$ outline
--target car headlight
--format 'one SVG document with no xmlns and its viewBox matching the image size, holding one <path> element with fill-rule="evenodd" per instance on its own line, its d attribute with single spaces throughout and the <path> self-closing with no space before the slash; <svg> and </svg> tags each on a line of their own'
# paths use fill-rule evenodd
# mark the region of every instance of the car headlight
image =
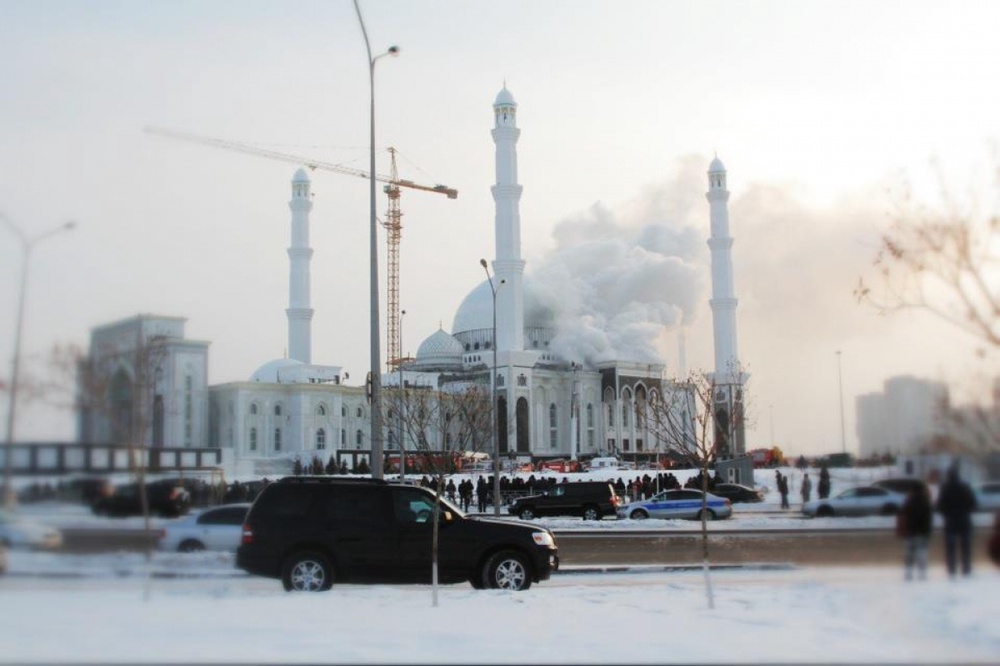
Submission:
<svg viewBox="0 0 1000 666">
<path fill-rule="evenodd" d="M 548 532 L 533 532 L 532 537 L 535 543 L 540 546 L 554 547 L 555 543 L 552 534 Z"/>
</svg>

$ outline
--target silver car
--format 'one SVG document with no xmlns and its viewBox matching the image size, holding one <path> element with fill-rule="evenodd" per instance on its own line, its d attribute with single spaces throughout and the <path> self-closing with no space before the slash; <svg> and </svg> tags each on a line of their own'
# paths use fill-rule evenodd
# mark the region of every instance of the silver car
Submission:
<svg viewBox="0 0 1000 666">
<path fill-rule="evenodd" d="M 635 501 L 617 509 L 618 517 L 638 520 L 649 518 L 674 519 L 700 519 L 703 508 L 703 492 L 695 489 L 673 489 L 660 492 L 646 500 Z M 708 493 L 705 518 L 708 520 L 731 518 L 732 510 L 730 500 Z"/>
<path fill-rule="evenodd" d="M 191 552 L 206 550 L 217 551 L 235 551 L 240 544 L 244 520 L 251 503 L 237 503 L 210 508 L 195 514 L 189 515 L 163 525 L 163 534 L 158 543 L 158 549 L 168 551 Z"/>
<path fill-rule="evenodd" d="M 977 504 L 977 511 L 994 512 L 1000 510 L 1000 482 L 993 481 L 980 484 L 974 488 Z"/>
<path fill-rule="evenodd" d="M 55 550 L 60 548 L 62 544 L 62 535 L 60 530 L 51 526 L 29 520 L 9 512 L 0 510 L 0 544 L 8 547 L 38 550 Z"/>
<path fill-rule="evenodd" d="M 822 517 L 833 516 L 858 516 L 891 515 L 896 514 L 906 499 L 905 495 L 883 488 L 875 486 L 861 486 L 848 489 L 833 497 L 806 502 L 802 508 L 802 513 L 808 516 Z"/>
</svg>

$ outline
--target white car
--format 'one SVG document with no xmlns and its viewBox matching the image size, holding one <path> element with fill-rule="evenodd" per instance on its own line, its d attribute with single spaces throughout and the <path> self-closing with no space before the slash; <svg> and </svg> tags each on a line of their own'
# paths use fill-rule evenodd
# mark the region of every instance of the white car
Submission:
<svg viewBox="0 0 1000 666">
<path fill-rule="evenodd" d="M 875 486 L 861 486 L 848 489 L 833 497 L 806 502 L 803 506 L 802 513 L 808 516 L 858 516 L 893 515 L 901 508 L 906 499 L 905 495 L 883 488 Z"/>
<path fill-rule="evenodd" d="M 158 543 L 158 549 L 167 551 L 192 552 L 205 550 L 218 551 L 235 551 L 240 544 L 244 520 L 251 503 L 239 503 L 218 506 L 163 524 L 162 528 L 163 534 Z"/>
<path fill-rule="evenodd" d="M 60 548 L 62 544 L 62 533 L 54 527 L 30 521 L 8 512 L 0 510 L 0 545 L 16 548 L 21 548 L 41 550 L 54 550 Z"/>
<path fill-rule="evenodd" d="M 977 504 L 977 511 L 994 512 L 1000 510 L 1000 482 L 993 481 L 980 484 L 974 488 Z"/>
</svg>

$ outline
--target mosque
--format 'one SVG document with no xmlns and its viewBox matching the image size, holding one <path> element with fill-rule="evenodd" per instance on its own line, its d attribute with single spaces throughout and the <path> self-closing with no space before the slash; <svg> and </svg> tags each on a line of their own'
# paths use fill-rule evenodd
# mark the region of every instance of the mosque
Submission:
<svg viewBox="0 0 1000 666">
<path fill-rule="evenodd" d="M 493 102 L 496 180 L 491 189 L 495 204 L 495 257 L 492 261 L 492 276 L 470 290 L 455 314 L 450 332 L 440 328 L 420 343 L 416 356 L 382 378 L 382 387 L 426 387 L 441 390 L 448 384 L 473 383 L 490 387 L 495 373 L 498 422 L 510 425 L 498 429 L 498 447 L 502 457 L 529 460 L 617 455 L 625 459 L 646 460 L 664 451 L 647 429 L 646 408 L 651 399 L 677 389 L 676 379 L 667 378 L 665 364 L 625 358 L 595 362 L 582 358 L 565 358 L 552 347 L 558 324 L 534 286 L 521 254 L 520 185 L 517 170 L 517 104 L 505 85 Z M 176 409 L 163 409 L 148 440 L 166 446 L 190 446 L 191 438 L 174 441 L 164 433 L 194 432 L 194 439 L 222 449 L 228 472 L 238 474 L 286 473 L 294 459 L 345 460 L 350 467 L 371 453 L 370 413 L 364 386 L 349 386 L 342 367 L 312 364 L 309 217 L 312 206 L 309 176 L 300 168 L 291 180 L 291 239 L 289 256 L 288 357 L 263 363 L 246 381 L 206 386 L 207 342 L 193 369 L 176 373 L 187 385 L 163 386 L 164 401 Z M 716 377 L 726 376 L 738 366 L 735 295 L 733 281 L 725 167 L 716 156 L 708 169 L 712 298 Z M 717 409 L 742 409 L 744 374 L 731 384 L 718 381 Z M 163 318 L 183 338 L 183 320 L 142 315 L 135 320 L 136 326 Z M 741 427 L 724 452 L 732 457 L 745 451 Z M 393 427 L 388 427 L 383 439 L 387 455 L 400 449 Z M 200 395 L 208 409 L 184 409 Z M 445 449 L 445 441 L 428 441 L 420 448 Z M 403 449 L 416 448 L 404 440 Z"/>
</svg>

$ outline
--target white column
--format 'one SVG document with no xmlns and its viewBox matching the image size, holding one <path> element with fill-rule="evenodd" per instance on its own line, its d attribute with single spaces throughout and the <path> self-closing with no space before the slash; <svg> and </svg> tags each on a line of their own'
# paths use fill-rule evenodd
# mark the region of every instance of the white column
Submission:
<svg viewBox="0 0 1000 666">
<path fill-rule="evenodd" d="M 286 311 L 288 322 L 288 354 L 290 358 L 311 364 L 311 321 L 314 311 L 310 306 L 310 263 L 313 251 L 309 246 L 309 216 L 312 206 L 310 199 L 310 182 L 304 170 L 299 168 L 292 181 L 292 198 L 289 202 L 289 207 L 292 213 L 291 224 L 291 241 L 288 253 L 290 264 L 289 293 L 289 306 Z"/>
<path fill-rule="evenodd" d="M 495 124 L 492 135 L 496 148 L 496 184 L 491 188 L 495 204 L 496 257 L 493 263 L 494 274 L 499 281 L 505 281 L 505 286 L 497 292 L 498 327 L 496 344 L 499 351 L 519 351 L 524 348 L 523 333 L 523 302 L 522 279 L 525 263 L 521 258 L 519 203 L 523 187 L 517 183 L 517 164 L 516 145 L 520 132 L 516 125 L 516 103 L 505 86 L 494 101 Z"/>
<path fill-rule="evenodd" d="M 709 188 L 706 197 L 710 205 L 711 238 L 707 241 L 711 252 L 712 298 L 710 302 L 713 318 L 715 365 L 715 375 L 717 383 L 731 383 L 735 378 L 733 373 L 739 372 L 736 314 L 738 301 L 735 295 L 731 253 L 733 240 L 729 235 L 728 202 L 730 193 L 726 188 L 726 170 L 719 159 L 715 157 L 708 172 Z"/>
</svg>

